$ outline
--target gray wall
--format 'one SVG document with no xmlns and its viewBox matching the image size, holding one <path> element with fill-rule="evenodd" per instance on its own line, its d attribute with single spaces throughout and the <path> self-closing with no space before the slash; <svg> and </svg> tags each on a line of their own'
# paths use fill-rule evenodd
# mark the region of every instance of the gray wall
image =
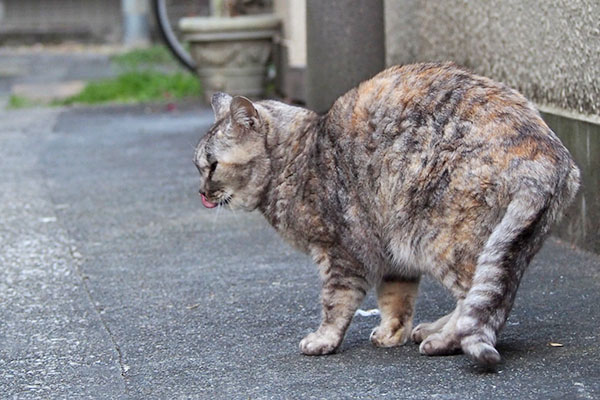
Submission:
<svg viewBox="0 0 600 400">
<path fill-rule="evenodd" d="M 353 87 L 384 69 L 385 63 L 385 44 L 383 24 L 383 5 L 381 0 L 339 0 L 333 1 L 307 0 L 306 22 L 307 26 L 307 56 L 306 101 L 308 107 L 318 112 L 326 112 L 337 98 Z"/>
<path fill-rule="evenodd" d="M 387 65 L 429 60 L 452 60 L 479 73 L 502 81 L 519 90 L 538 103 L 545 103 L 576 111 L 593 114 L 600 114 L 600 0 L 498 0 L 492 1 L 440 0 L 385 0 L 385 9 Z"/>
<path fill-rule="evenodd" d="M 577 120 L 561 113 L 551 112 L 542 112 L 542 116 L 551 128 L 557 133 L 564 144 L 570 151 L 581 170 L 582 185 L 574 203 L 567 212 L 561 223 L 554 231 L 555 235 L 580 247 L 600 254 L 600 124 Z"/>
<path fill-rule="evenodd" d="M 0 0 L 3 6 L 3 14 L 0 20 L 0 42 L 12 44 L 33 43 L 40 41 L 58 41 L 65 40 L 118 42 L 121 38 L 122 32 L 122 23 L 121 0 Z"/>
<path fill-rule="evenodd" d="M 122 41 L 123 35 L 123 17 L 122 0 L 0 0 L 0 44 L 26 44 L 40 42 L 60 42 L 66 40 L 71 40 L 79 42 L 99 42 L 118 43 Z M 197 15 L 209 15 L 209 0 L 168 0 L 168 7 L 169 18 L 173 27 L 177 30 L 177 22 L 181 17 Z M 154 26 L 153 16 L 149 15 L 150 26 Z M 142 0 L 147 2 L 151 0 Z"/>
</svg>

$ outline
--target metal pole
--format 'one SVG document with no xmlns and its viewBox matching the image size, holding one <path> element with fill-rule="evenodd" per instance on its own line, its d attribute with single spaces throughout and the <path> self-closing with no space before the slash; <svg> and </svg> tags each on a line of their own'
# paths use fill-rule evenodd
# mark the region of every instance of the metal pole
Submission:
<svg viewBox="0 0 600 400">
<path fill-rule="evenodd" d="M 149 7 L 148 0 L 121 0 L 123 19 L 123 43 L 127 46 L 138 46 L 147 45 L 150 41 L 150 35 L 148 19 L 148 15 Z"/>
</svg>

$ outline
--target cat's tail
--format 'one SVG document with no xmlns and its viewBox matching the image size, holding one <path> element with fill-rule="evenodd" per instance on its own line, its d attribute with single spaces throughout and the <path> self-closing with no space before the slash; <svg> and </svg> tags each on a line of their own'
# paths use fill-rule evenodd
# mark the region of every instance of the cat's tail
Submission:
<svg viewBox="0 0 600 400">
<path fill-rule="evenodd" d="M 570 159 L 560 179 L 554 179 L 555 185 L 544 186 L 537 182 L 526 182 L 521 186 L 509 205 L 505 214 L 488 239 L 479 258 L 471 287 L 464 301 L 463 311 L 457 322 L 457 333 L 463 352 L 481 365 L 494 367 L 500 360 L 500 356 L 495 347 L 497 335 L 504 325 L 512 306 L 520 280 L 527 266 L 542 244 L 550 228 L 562 215 L 565 209 L 572 201 L 578 189 L 580 177 L 579 170 Z"/>
</svg>

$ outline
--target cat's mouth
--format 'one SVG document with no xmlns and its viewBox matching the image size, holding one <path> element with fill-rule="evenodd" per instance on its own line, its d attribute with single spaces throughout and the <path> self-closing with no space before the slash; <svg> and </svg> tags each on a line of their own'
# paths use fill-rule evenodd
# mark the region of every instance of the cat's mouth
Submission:
<svg viewBox="0 0 600 400">
<path fill-rule="evenodd" d="M 207 208 L 214 208 L 218 206 L 228 205 L 230 201 L 231 201 L 232 197 L 231 195 L 226 195 L 220 200 L 216 202 L 211 201 L 206 197 L 204 193 L 200 193 L 201 197 L 202 204 Z"/>
<path fill-rule="evenodd" d="M 208 200 L 204 194 L 202 192 L 201 194 L 201 200 L 203 205 L 207 208 L 213 208 L 219 205 L 217 204 L 219 203 L 214 203 Z"/>
</svg>

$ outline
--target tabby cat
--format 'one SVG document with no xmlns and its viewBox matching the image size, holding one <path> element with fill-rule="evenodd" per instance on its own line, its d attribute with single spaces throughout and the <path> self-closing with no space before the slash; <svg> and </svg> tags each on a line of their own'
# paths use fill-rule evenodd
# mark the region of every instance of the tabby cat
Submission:
<svg viewBox="0 0 600 400">
<path fill-rule="evenodd" d="M 337 349 L 354 314 L 370 288 L 375 287 L 381 315 L 381 324 L 372 331 L 371 342 L 380 347 L 399 346 L 411 339 L 420 344 L 419 351 L 427 355 L 443 355 L 462 351 L 483 366 L 493 366 L 501 360 L 494 344 L 510 312 L 521 277 L 553 225 L 576 194 L 579 184 L 579 171 L 565 147 L 543 121 L 535 106 L 514 90 L 449 63 L 430 63 L 391 67 L 341 96 L 326 115 L 275 101 L 251 101 L 244 97 L 216 93 L 211 100 L 216 122 L 196 147 L 194 161 L 200 173 L 200 192 L 203 205 L 209 208 L 223 205 L 246 210 L 259 210 L 276 230 L 296 248 L 311 254 L 318 266 L 322 283 L 322 321 L 318 329 L 300 341 L 300 350 L 307 355 L 330 354 Z M 411 327 L 419 280 L 424 273 L 434 277 L 456 297 L 456 310 L 434 322 Z"/>
</svg>

